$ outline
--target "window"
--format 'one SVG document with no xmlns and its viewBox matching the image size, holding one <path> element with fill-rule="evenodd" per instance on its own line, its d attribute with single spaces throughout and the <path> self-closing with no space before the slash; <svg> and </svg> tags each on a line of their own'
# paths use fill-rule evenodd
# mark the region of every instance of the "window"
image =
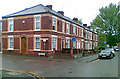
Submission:
<svg viewBox="0 0 120 79">
<path fill-rule="evenodd" d="M 35 37 L 35 49 L 40 49 L 40 37 Z"/>
<path fill-rule="evenodd" d="M 10 36 L 9 39 L 9 44 L 8 49 L 13 49 L 13 37 Z"/>
<path fill-rule="evenodd" d="M 73 34 L 75 35 L 76 34 L 75 30 L 76 32 L 76 27 L 74 25 L 73 30 Z"/>
<path fill-rule="evenodd" d="M 74 40 L 73 44 L 73 48 L 76 48 L 76 42 Z"/>
<path fill-rule="evenodd" d="M 36 16 L 35 19 L 35 30 L 39 30 L 40 28 L 40 16 Z"/>
<path fill-rule="evenodd" d="M 96 36 L 96 42 L 97 40 L 97 34 Z"/>
<path fill-rule="evenodd" d="M 56 20 L 57 22 L 56 18 L 53 18 L 52 20 L 53 30 L 56 31 Z"/>
<path fill-rule="evenodd" d="M 64 47 L 64 38 L 62 38 L 62 50 Z"/>
<path fill-rule="evenodd" d="M 13 19 L 9 19 L 9 32 L 13 32 Z"/>
<path fill-rule="evenodd" d="M 80 40 L 78 43 L 78 47 L 80 50 Z"/>
<path fill-rule="evenodd" d="M 62 31 L 64 34 L 64 27 L 65 23 L 63 21 L 62 26 Z"/>
<path fill-rule="evenodd" d="M 85 47 L 86 51 L 88 48 L 88 44 L 89 43 L 85 42 Z"/>
<path fill-rule="evenodd" d="M 77 36 L 78 34 L 78 29 L 80 28 L 77 28 Z"/>
<path fill-rule="evenodd" d="M 81 35 L 83 38 L 83 29 L 81 29 Z"/>
<path fill-rule="evenodd" d="M 57 47 L 56 43 L 57 45 L 56 41 L 56 37 L 53 37 L 52 40 L 52 49 L 55 49 L 53 48 L 57 49 Z"/>
<path fill-rule="evenodd" d="M 2 23 L 1 22 L 0 27 L 1 25 L 1 32 L 3 27 Z"/>
<path fill-rule="evenodd" d="M 69 48 L 69 39 L 66 39 L 66 48 Z"/>
<path fill-rule="evenodd" d="M 67 32 L 66 30 L 67 34 L 69 34 L 69 23 L 67 23 L 67 30 L 66 28 Z"/>
<path fill-rule="evenodd" d="M 83 49 L 83 40 L 81 43 Z"/>
<path fill-rule="evenodd" d="M 77 50 L 79 47 L 79 41 L 77 41 Z"/>
</svg>

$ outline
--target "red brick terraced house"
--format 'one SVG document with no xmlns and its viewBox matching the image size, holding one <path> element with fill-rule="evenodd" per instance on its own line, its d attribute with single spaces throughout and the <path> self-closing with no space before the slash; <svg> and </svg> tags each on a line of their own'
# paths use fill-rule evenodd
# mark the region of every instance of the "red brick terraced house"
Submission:
<svg viewBox="0 0 120 79">
<path fill-rule="evenodd" d="M 53 10 L 52 9 L 52 5 L 42 6 L 44 5 L 40 4 L 30 8 L 8 15 L 2 17 L 2 44 L 2 52 L 4 53 L 23 54 L 33 55 L 37 56 L 39 52 L 43 53 L 44 51 L 48 53 L 54 52 L 53 51 L 53 49 L 58 50 L 62 50 L 62 48 L 68 48 L 87 49 L 93 49 L 95 45 L 96 47 L 98 43 L 98 37 L 97 33 L 95 33 L 85 26 L 87 26 L 85 23 L 84 26 L 83 26 L 78 23 L 78 19 L 76 18 L 75 18 L 72 20 L 69 18 L 65 16 L 63 11 L 59 11 L 57 12 Z M 76 40 L 74 43 L 72 40 L 73 37 L 77 39 Z M 45 44 L 45 48 L 44 45 L 44 41 L 46 41 Z"/>
</svg>

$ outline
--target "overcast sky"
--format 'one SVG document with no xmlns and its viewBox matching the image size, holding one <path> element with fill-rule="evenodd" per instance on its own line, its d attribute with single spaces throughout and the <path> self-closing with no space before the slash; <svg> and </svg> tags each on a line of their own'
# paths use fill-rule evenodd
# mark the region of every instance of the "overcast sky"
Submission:
<svg viewBox="0 0 120 79">
<path fill-rule="evenodd" d="M 1 17 L 18 11 L 25 9 L 26 8 L 28 8 L 39 4 L 48 5 L 53 5 L 53 10 L 58 11 L 64 11 L 64 15 L 72 19 L 75 17 L 79 18 L 77 19 L 82 19 L 82 21 L 85 25 L 85 23 L 89 25 L 90 25 L 90 23 L 96 16 L 97 15 L 99 14 L 99 9 L 108 5 L 111 3 L 117 4 L 118 5 L 119 0 L 2 0 L 0 3 L 0 20 L 3 18 Z"/>
</svg>

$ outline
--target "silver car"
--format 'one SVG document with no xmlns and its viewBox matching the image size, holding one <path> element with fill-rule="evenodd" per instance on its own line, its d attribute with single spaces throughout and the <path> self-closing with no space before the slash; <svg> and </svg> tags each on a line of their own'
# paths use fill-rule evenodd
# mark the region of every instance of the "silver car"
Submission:
<svg viewBox="0 0 120 79">
<path fill-rule="evenodd" d="M 101 58 L 109 58 L 109 59 L 113 57 L 114 57 L 114 52 L 113 54 L 112 50 L 108 49 L 107 50 L 103 50 L 99 53 L 98 57 Z"/>
</svg>

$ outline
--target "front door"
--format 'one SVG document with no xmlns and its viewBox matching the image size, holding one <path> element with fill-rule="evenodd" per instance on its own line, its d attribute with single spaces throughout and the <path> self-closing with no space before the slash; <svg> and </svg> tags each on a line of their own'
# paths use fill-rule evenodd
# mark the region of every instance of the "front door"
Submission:
<svg viewBox="0 0 120 79">
<path fill-rule="evenodd" d="M 27 38 L 26 37 L 22 37 L 21 40 L 21 54 L 26 54 L 27 50 Z"/>
</svg>

